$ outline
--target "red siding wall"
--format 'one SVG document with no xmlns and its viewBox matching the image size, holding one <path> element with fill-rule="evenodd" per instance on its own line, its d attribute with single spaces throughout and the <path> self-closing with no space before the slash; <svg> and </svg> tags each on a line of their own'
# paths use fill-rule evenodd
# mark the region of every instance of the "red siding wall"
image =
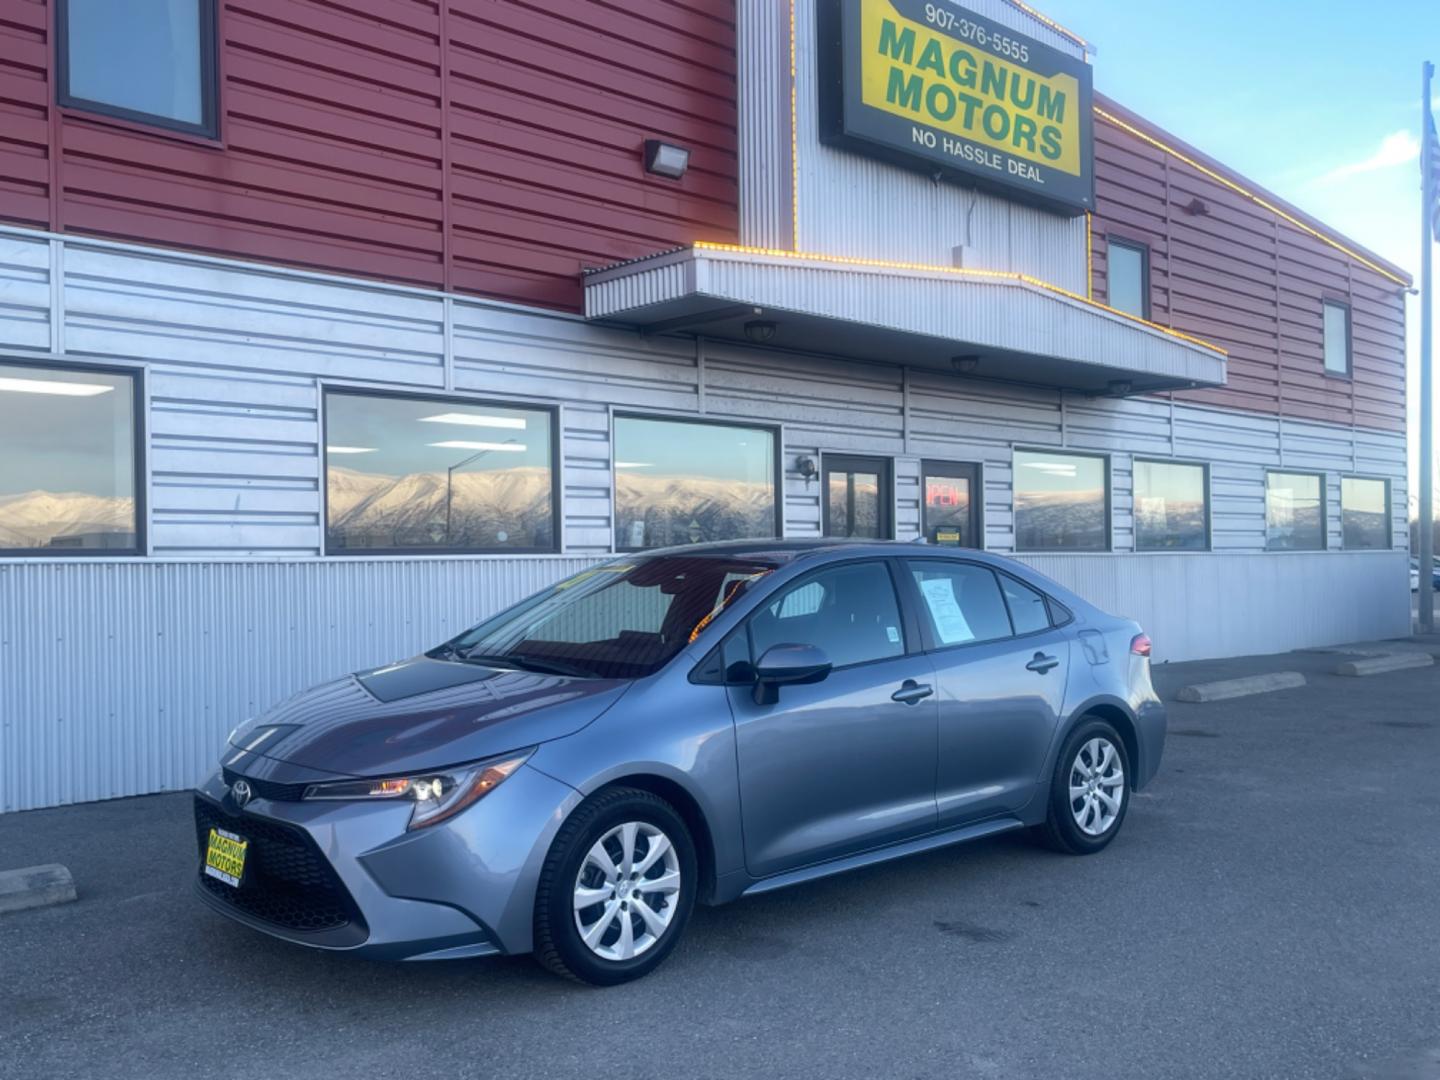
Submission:
<svg viewBox="0 0 1440 1080">
<path fill-rule="evenodd" d="M 732 5 L 691 0 L 568 0 L 564 5 L 516 0 L 221 0 L 220 12 L 221 145 L 52 107 L 53 54 L 47 0 L 5 0 L 0 7 L 0 220 L 477 292 L 526 303 L 579 308 L 579 269 L 701 239 L 734 240 L 737 228 L 734 31 Z M 692 148 L 691 169 L 680 183 L 645 174 L 640 153 L 646 137 L 661 137 Z"/>
<path fill-rule="evenodd" d="M 1151 252 L 1151 318 L 1221 345 L 1230 352 L 1227 388 L 1179 393 L 1177 399 L 1276 413 L 1297 418 L 1400 430 L 1405 427 L 1405 338 L 1403 286 L 1208 176 L 1187 162 L 1096 116 L 1097 211 L 1092 222 L 1095 298 L 1105 301 L 1107 236 L 1144 242 Z M 1345 301 L 1352 309 L 1353 380 L 1325 375 L 1323 363 L 1322 299 Z M 1106 100 L 1102 108 L 1204 166 L 1226 175 L 1219 166 Z M 1254 195 L 1264 194 L 1239 178 L 1233 178 Z"/>
</svg>

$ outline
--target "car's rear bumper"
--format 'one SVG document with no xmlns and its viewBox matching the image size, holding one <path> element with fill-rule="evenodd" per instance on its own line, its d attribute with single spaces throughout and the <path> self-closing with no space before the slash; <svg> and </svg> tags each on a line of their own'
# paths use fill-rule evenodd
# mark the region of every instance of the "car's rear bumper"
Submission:
<svg viewBox="0 0 1440 1080">
<path fill-rule="evenodd" d="M 1163 754 L 1167 730 L 1167 712 L 1162 702 L 1157 699 L 1142 702 L 1136 710 L 1135 720 L 1138 760 L 1133 763 L 1134 776 L 1133 787 L 1138 791 L 1151 781 L 1158 772 Z"/>
<path fill-rule="evenodd" d="M 409 804 L 346 802 L 293 802 L 256 798 L 241 810 L 217 772 L 196 791 L 197 849 L 213 824 L 251 840 L 251 858 L 238 890 L 205 876 L 197 864 L 196 888 L 208 906 L 252 928 L 298 944 L 392 960 L 448 958 L 528 951 L 532 946 L 533 902 L 540 866 L 557 827 L 579 796 L 570 788 L 534 770 L 523 767 L 487 797 L 448 822 L 409 833 Z"/>
</svg>

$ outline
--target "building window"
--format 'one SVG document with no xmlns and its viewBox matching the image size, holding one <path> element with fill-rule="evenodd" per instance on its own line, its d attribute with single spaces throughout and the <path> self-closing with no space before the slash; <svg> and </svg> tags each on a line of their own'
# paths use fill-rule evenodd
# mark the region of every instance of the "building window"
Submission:
<svg viewBox="0 0 1440 1080">
<path fill-rule="evenodd" d="M 1202 551 L 1209 547 L 1208 469 L 1205 465 L 1135 459 L 1134 465 L 1134 520 L 1136 549 L 1143 551 L 1185 550 Z"/>
<path fill-rule="evenodd" d="M 1274 471 L 1266 474 L 1266 550 L 1323 550 L 1325 546 L 1325 512 L 1322 475 Z"/>
<path fill-rule="evenodd" d="M 1148 319 L 1150 314 L 1149 249 L 1145 245 L 1109 237 L 1107 251 L 1107 293 L 1109 306 L 1117 310 Z"/>
<path fill-rule="evenodd" d="M 776 434 L 773 429 L 634 416 L 617 416 L 614 421 L 615 543 L 617 550 L 638 550 L 673 545 L 735 539 L 772 537 L 780 535 Z"/>
<path fill-rule="evenodd" d="M 1355 477 L 1341 477 L 1341 503 L 1343 548 L 1348 549 L 1388 549 L 1392 545 L 1389 494 L 1389 485 L 1386 480 Z"/>
<path fill-rule="evenodd" d="M 828 454 L 823 457 L 822 482 L 825 501 L 823 509 L 823 532 L 830 537 L 888 539 L 893 536 L 892 516 L 891 473 L 889 460 L 883 458 Z"/>
<path fill-rule="evenodd" d="M 22 554 L 56 555 L 141 554 L 137 429 L 137 376 L 116 371 L 67 367 L 44 367 L 0 362 L 0 557 Z"/>
<path fill-rule="evenodd" d="M 325 393 L 327 551 L 331 554 L 414 552 L 534 552 L 556 550 L 557 516 L 553 463 L 555 423 L 551 410 L 477 403 L 473 401 L 336 391 Z"/>
<path fill-rule="evenodd" d="M 1350 309 L 1348 305 L 1338 302 L 1326 300 L 1323 304 L 1323 343 L 1325 372 L 1332 375 L 1349 376 L 1351 372 L 1351 340 Z"/>
<path fill-rule="evenodd" d="M 61 105 L 212 138 L 218 135 L 215 76 L 216 0 L 57 0 L 59 99 Z"/>
<path fill-rule="evenodd" d="M 1101 456 L 1017 450 L 1014 457 L 1014 506 L 1017 550 L 1030 551 L 1104 551 L 1109 549 L 1109 511 L 1110 497 L 1107 460 Z"/>
<path fill-rule="evenodd" d="M 982 548 L 981 538 L 979 469 L 977 465 L 934 462 L 927 461 L 922 464 L 922 533 L 928 541 L 937 545 L 972 548 Z"/>
</svg>

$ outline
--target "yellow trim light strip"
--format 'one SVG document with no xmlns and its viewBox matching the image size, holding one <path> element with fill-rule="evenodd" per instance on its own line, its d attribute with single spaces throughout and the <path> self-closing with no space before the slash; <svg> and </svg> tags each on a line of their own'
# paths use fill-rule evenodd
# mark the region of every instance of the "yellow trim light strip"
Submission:
<svg viewBox="0 0 1440 1080">
<path fill-rule="evenodd" d="M 1087 40 L 1020 0 L 1006 0 L 1010 5 L 1035 19 L 1052 30 L 1085 49 L 1090 50 L 1090 44 Z"/>
<path fill-rule="evenodd" d="M 1208 341 L 1116 309 L 1080 294 L 1023 273 L 891 261 L 807 253 L 798 251 L 762 248 L 706 241 L 695 241 L 691 248 L 696 251 L 709 251 L 818 262 L 839 265 L 1019 282 L 1090 306 L 1167 335 L 1202 347 L 1223 356 L 1229 356 L 1225 349 Z"/>
<path fill-rule="evenodd" d="M 1326 244 L 1399 285 L 1407 286 L 1405 279 L 1383 268 L 1373 261 L 1306 223 L 1260 196 L 1167 144 L 1108 112 L 1099 106 L 1094 106 L 1094 113 L 1102 119 L 1183 162 L 1211 179 L 1278 216 L 1304 233 Z"/>
<path fill-rule="evenodd" d="M 1094 300 L 1094 275 L 1093 214 L 1088 210 L 1085 215 L 1086 223 L 1086 251 L 1087 259 L 1086 294 L 1088 299 Z"/>
</svg>

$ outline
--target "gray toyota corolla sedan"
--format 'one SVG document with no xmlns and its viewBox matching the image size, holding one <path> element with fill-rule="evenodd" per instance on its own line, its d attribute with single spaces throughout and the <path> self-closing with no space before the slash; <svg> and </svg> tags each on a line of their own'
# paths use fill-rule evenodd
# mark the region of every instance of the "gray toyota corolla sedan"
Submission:
<svg viewBox="0 0 1440 1080">
<path fill-rule="evenodd" d="M 770 542 L 697 546 L 619 558 L 559 582 L 424 655 L 321 684 L 241 726 L 195 799 L 201 896 L 216 909 L 252 927 L 300 944 L 396 959 L 438 959 L 533 951 L 553 971 L 600 985 L 643 976 L 674 948 L 696 901 L 711 905 L 960 841 L 1032 826 L 1065 853 L 1101 851 L 1120 831 L 1132 793 L 1156 774 L 1166 719 L 1149 677 L 1150 641 L 1134 622 L 1108 615 L 1024 565 L 988 554 L 905 543 Z"/>
</svg>

